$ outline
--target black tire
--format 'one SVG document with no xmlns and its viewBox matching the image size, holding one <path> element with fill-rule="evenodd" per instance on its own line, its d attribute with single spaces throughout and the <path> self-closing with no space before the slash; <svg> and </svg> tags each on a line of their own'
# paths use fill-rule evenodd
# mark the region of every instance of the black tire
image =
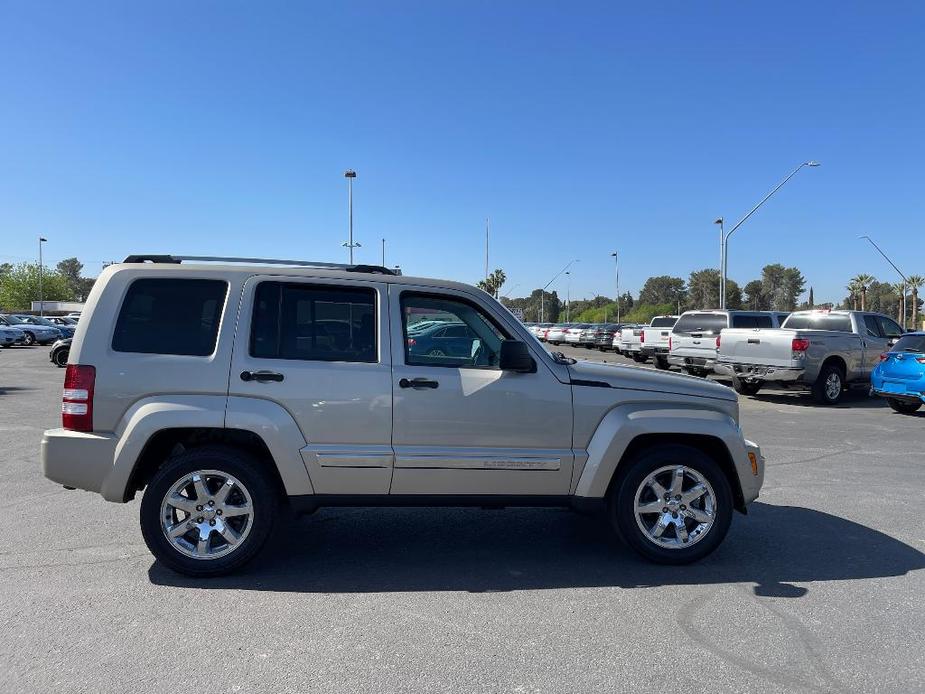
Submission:
<svg viewBox="0 0 925 694">
<path fill-rule="evenodd" d="M 656 356 L 654 359 L 654 364 L 656 369 L 661 370 L 667 370 L 671 367 L 666 357 Z"/>
<path fill-rule="evenodd" d="M 756 395 L 760 390 L 763 385 L 763 383 L 759 381 L 745 381 L 733 375 L 732 383 L 733 389 L 738 393 L 743 395 L 752 396 Z"/>
<path fill-rule="evenodd" d="M 887 398 L 887 401 L 890 407 L 896 412 L 904 414 L 913 414 L 921 408 L 923 403 L 919 402 L 913 402 L 900 400 L 893 398 Z"/>
<path fill-rule="evenodd" d="M 706 378 L 707 374 L 706 370 L 699 367 L 687 367 L 686 371 L 689 375 L 701 378 Z"/>
<path fill-rule="evenodd" d="M 639 363 L 643 363 L 647 360 L 645 356 L 638 353 L 632 353 L 632 358 L 635 362 Z"/>
<path fill-rule="evenodd" d="M 144 494 L 140 508 L 140 525 L 145 542 L 157 561 L 179 573 L 194 577 L 209 577 L 222 575 L 236 570 L 252 559 L 261 549 L 275 525 L 281 504 L 280 494 L 263 464 L 248 454 L 230 447 L 216 445 L 194 448 L 166 462 L 153 476 Z M 161 524 L 161 503 L 171 487 L 185 476 L 198 470 L 213 470 L 234 476 L 245 486 L 251 498 L 254 513 L 250 518 L 251 526 L 246 536 L 237 547 L 229 553 L 214 559 L 198 559 L 186 556 L 173 546 L 166 536 Z"/>
<path fill-rule="evenodd" d="M 33 333 L 25 331 L 25 337 L 23 345 L 30 346 L 35 345 L 36 339 Z"/>
<path fill-rule="evenodd" d="M 729 481 L 718 463 L 700 450 L 689 446 L 676 444 L 658 444 L 638 452 L 632 459 L 621 464 L 625 471 L 615 480 L 608 497 L 608 517 L 612 528 L 628 545 L 645 558 L 656 563 L 678 565 L 687 564 L 703 558 L 715 550 L 723 540 L 731 524 L 733 497 Z M 708 481 L 714 492 L 715 508 L 713 524 L 701 538 L 689 547 L 670 548 L 657 545 L 638 525 L 635 510 L 635 500 L 637 491 L 649 475 L 660 468 L 676 465 L 692 470 Z"/>
<path fill-rule="evenodd" d="M 816 401 L 820 404 L 829 406 L 837 404 L 841 399 L 844 392 L 844 383 L 845 377 L 840 367 L 834 364 L 826 364 L 822 368 L 817 378 L 812 387 L 812 394 Z M 837 379 L 838 383 L 837 394 L 834 385 L 830 389 L 829 386 L 830 379 Z"/>
<path fill-rule="evenodd" d="M 69 348 L 60 348 L 53 353 L 52 360 L 54 364 L 60 368 L 66 367 L 68 361 L 69 355 Z"/>
</svg>

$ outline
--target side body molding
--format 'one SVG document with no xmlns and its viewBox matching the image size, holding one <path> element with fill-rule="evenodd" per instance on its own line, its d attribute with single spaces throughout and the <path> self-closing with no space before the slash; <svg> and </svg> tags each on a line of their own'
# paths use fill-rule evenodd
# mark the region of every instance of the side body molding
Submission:
<svg viewBox="0 0 925 694">
<path fill-rule="evenodd" d="M 584 465 L 574 491 L 575 496 L 601 498 L 606 494 L 610 482 L 625 452 L 633 439 L 640 435 L 655 434 L 703 435 L 719 439 L 725 444 L 741 479 L 748 465 L 747 454 L 738 426 L 730 416 L 722 412 L 667 403 L 636 403 L 615 407 L 605 415 L 596 429 L 587 447 L 587 461 Z"/>
</svg>

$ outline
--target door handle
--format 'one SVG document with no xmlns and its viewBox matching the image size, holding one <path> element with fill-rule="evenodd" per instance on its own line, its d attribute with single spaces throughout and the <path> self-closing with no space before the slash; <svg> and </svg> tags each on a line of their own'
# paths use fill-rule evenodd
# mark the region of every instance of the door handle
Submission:
<svg viewBox="0 0 925 694">
<path fill-rule="evenodd" d="M 399 381 L 399 387 L 404 388 L 424 389 L 425 388 L 434 389 L 438 388 L 439 384 L 438 381 L 432 380 L 425 378 L 416 378 L 412 379 L 402 378 Z"/>
<path fill-rule="evenodd" d="M 250 371 L 246 370 L 241 372 L 240 377 L 242 381 L 248 382 L 252 381 L 263 382 L 282 382 L 285 376 L 281 373 L 266 370 Z"/>
</svg>

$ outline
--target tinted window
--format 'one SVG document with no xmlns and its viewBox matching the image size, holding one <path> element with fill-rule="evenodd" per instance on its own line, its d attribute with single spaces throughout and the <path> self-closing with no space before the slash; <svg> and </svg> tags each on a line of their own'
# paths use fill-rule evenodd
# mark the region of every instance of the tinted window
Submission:
<svg viewBox="0 0 925 694">
<path fill-rule="evenodd" d="M 877 337 L 881 336 L 879 324 L 876 317 L 872 315 L 864 315 L 864 325 L 868 336 Z"/>
<path fill-rule="evenodd" d="M 704 313 L 690 313 L 682 316 L 675 325 L 673 332 L 680 334 L 702 333 L 717 334 L 724 328 L 728 327 L 726 314 Z"/>
<path fill-rule="evenodd" d="M 903 332 L 902 328 L 892 320 L 883 316 L 878 316 L 877 319 L 881 327 L 883 335 L 889 338 L 893 338 L 901 336 Z"/>
<path fill-rule="evenodd" d="M 218 329 L 227 291 L 227 283 L 221 280 L 152 278 L 135 280 L 130 286 L 120 310 L 112 341 L 114 351 L 199 356 L 211 355 L 215 348 Z"/>
<path fill-rule="evenodd" d="M 650 326 L 653 327 L 670 327 L 674 326 L 677 321 L 677 319 L 673 317 L 657 317 L 652 320 Z"/>
<path fill-rule="evenodd" d="M 377 361 L 375 292 L 370 289 L 331 287 L 293 283 L 261 282 L 256 291 L 252 324 L 250 350 L 251 355 L 258 358 L 329 361 L 372 362 Z"/>
<path fill-rule="evenodd" d="M 894 352 L 906 352 L 925 353 L 925 335 L 917 334 L 912 335 L 903 335 L 890 350 Z"/>
<path fill-rule="evenodd" d="M 507 337 L 494 322 L 475 306 L 468 302 L 442 297 L 404 293 L 401 300 L 405 346 L 405 363 L 409 365 L 467 368 L 497 368 L 499 359 L 501 342 Z M 409 326 L 422 317 L 427 319 L 450 322 L 454 328 L 448 328 L 445 335 L 436 336 L 426 331 L 415 333 L 409 331 Z"/>
<path fill-rule="evenodd" d="M 758 327 L 755 316 L 733 315 L 731 318 L 733 328 L 753 329 Z"/>
<path fill-rule="evenodd" d="M 824 330 L 846 332 L 852 332 L 850 317 L 845 314 L 808 314 L 791 314 L 782 327 L 789 329 L 803 329 Z"/>
</svg>

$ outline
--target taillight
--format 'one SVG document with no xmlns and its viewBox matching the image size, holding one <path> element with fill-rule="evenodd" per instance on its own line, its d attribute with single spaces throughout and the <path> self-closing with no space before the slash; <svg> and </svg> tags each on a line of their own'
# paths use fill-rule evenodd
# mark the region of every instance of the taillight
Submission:
<svg viewBox="0 0 925 694">
<path fill-rule="evenodd" d="M 641 343 L 645 343 L 645 332 L 644 329 L 641 333 Z"/>
<path fill-rule="evenodd" d="M 669 335 L 668 346 L 669 351 L 673 350 L 672 349 L 672 339 Z"/>
<path fill-rule="evenodd" d="M 888 359 L 889 357 L 889 353 L 881 353 L 880 356 L 880 361 L 884 361 Z"/>
<path fill-rule="evenodd" d="M 408 338 L 407 341 L 407 345 L 410 347 L 416 345 L 416 342 L 414 338 Z"/>
<path fill-rule="evenodd" d="M 66 429 L 77 431 L 93 431 L 93 426 L 92 418 L 95 377 L 95 366 L 68 364 L 66 368 L 62 401 L 62 426 Z"/>
<path fill-rule="evenodd" d="M 721 349 L 720 348 L 721 340 L 721 335 L 717 335 L 715 339 L 715 345 L 717 350 Z"/>
<path fill-rule="evenodd" d="M 810 345 L 810 341 L 806 339 L 802 338 L 793 338 L 791 347 L 793 352 L 804 352 L 808 350 Z"/>
<path fill-rule="evenodd" d="M 916 361 L 921 364 L 925 364 L 925 357 L 918 357 L 917 356 Z"/>
</svg>

